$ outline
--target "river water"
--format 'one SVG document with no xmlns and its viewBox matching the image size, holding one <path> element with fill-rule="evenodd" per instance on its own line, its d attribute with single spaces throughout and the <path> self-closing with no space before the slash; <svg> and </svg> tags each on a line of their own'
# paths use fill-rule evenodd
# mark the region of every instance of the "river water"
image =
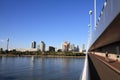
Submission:
<svg viewBox="0 0 120 80">
<path fill-rule="evenodd" d="M 32 57 L 0 57 L 0 80 L 79 80 L 80 76 L 81 75 L 84 63 L 84 58 L 57 58 L 59 57 L 54 58 L 42 57 L 43 58 L 39 57 L 35 57 L 31 56 Z"/>
</svg>

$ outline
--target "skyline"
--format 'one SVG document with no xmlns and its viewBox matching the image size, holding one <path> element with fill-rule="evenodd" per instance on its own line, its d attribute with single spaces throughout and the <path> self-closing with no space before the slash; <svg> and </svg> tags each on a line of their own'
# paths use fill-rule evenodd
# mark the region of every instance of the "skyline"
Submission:
<svg viewBox="0 0 120 80">
<path fill-rule="evenodd" d="M 0 0 L 0 14 L 1 12 L 0 19 L 0 43 L 0 47 L 2 47 L 6 49 L 6 41 L 9 37 L 10 41 L 9 48 L 30 48 L 31 42 L 34 41 L 35 41 L 40 44 L 40 41 L 44 41 L 47 45 L 54 46 L 61 48 L 61 44 L 65 41 L 68 41 L 72 43 L 77 44 L 78 44 L 81 48 L 82 44 L 87 44 L 88 37 L 88 33 L 89 27 L 88 29 L 89 19 L 89 10 L 92 10 L 93 12 L 93 0 L 49 0 L 10 0 L 12 1 L 6 0 Z M 97 19 L 99 15 L 103 5 L 104 0 L 99 0 L 101 1 L 97 1 Z M 93 16 L 92 14 L 92 28 L 93 26 Z"/>
</svg>

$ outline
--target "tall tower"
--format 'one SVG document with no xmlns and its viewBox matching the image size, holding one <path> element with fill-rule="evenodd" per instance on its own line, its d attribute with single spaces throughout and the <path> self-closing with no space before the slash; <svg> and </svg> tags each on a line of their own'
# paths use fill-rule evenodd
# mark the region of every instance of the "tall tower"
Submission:
<svg viewBox="0 0 120 80">
<path fill-rule="evenodd" d="M 37 42 L 33 41 L 31 46 L 32 48 L 36 48 L 36 43 Z"/>
<path fill-rule="evenodd" d="M 45 44 L 42 40 L 40 43 L 40 49 L 43 53 L 45 50 Z"/>
<path fill-rule="evenodd" d="M 7 51 L 9 48 L 9 37 L 7 40 Z"/>
</svg>

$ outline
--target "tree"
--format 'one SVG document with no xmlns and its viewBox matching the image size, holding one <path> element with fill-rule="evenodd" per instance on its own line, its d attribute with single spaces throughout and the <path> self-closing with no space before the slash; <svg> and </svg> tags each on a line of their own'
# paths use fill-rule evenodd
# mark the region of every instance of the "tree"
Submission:
<svg viewBox="0 0 120 80">
<path fill-rule="evenodd" d="M 3 48 L 0 48 L 0 53 L 3 53 Z"/>
</svg>

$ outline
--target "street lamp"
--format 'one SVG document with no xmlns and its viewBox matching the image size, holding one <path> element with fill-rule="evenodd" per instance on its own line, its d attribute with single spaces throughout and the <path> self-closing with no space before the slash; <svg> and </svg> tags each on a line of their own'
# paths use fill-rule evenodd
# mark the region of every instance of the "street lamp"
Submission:
<svg viewBox="0 0 120 80">
<path fill-rule="evenodd" d="M 91 39 L 92 41 L 92 10 L 90 10 L 89 13 L 90 17 L 90 21 L 88 25 L 89 28 L 88 33 L 88 40 L 87 51 L 89 50 Z"/>
<path fill-rule="evenodd" d="M 96 29 L 96 0 L 94 0 L 94 32 Z"/>
<path fill-rule="evenodd" d="M 89 45 L 90 47 L 90 43 L 92 39 L 92 10 L 89 11 L 90 18 L 90 22 L 88 23 L 91 23 L 87 26 L 89 26 Z"/>
</svg>

